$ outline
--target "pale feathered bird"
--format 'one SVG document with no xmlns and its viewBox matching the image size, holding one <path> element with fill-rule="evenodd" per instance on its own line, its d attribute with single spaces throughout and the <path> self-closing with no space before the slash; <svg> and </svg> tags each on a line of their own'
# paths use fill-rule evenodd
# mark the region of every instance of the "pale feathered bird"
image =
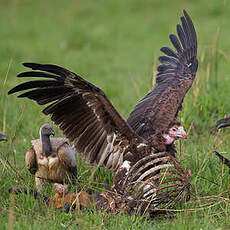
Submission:
<svg viewBox="0 0 230 230">
<path fill-rule="evenodd" d="M 50 138 L 50 136 L 55 134 L 53 129 L 50 125 L 44 124 L 40 129 L 40 139 L 32 140 L 32 147 L 27 151 L 25 159 L 27 167 L 30 172 L 35 175 L 35 181 L 37 189 L 41 189 L 42 185 L 48 182 L 57 183 L 69 183 L 70 181 L 75 182 L 77 174 L 76 157 L 74 151 L 68 143 L 68 140 L 65 138 Z"/>
</svg>

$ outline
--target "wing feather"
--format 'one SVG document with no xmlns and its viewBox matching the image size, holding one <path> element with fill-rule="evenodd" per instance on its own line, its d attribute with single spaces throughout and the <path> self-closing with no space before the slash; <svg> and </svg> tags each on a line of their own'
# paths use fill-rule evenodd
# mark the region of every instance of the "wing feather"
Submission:
<svg viewBox="0 0 230 230">
<path fill-rule="evenodd" d="M 178 58 L 178 56 L 176 52 L 172 49 L 169 47 L 163 47 L 159 50 L 169 56 L 174 56 L 172 57 Z"/>
<path fill-rule="evenodd" d="M 23 83 L 10 90 L 8 94 L 29 90 L 17 97 L 26 97 L 35 101 L 39 104 L 44 104 L 51 103 L 42 111 L 47 115 L 51 115 L 51 119 L 60 127 L 67 138 L 71 141 L 75 141 L 75 149 L 91 164 L 103 164 L 108 168 L 115 170 L 119 167 L 120 162 L 119 159 L 125 158 L 125 154 L 131 150 L 133 155 L 131 162 L 142 157 L 140 151 L 135 147 L 142 143 L 146 146 L 146 141 L 134 133 L 129 126 L 118 113 L 109 101 L 103 91 L 79 76 L 61 67 L 53 65 L 43 65 L 35 63 L 24 63 L 24 66 L 31 68 L 36 71 L 30 71 L 19 74 L 18 77 L 30 77 L 46 78 L 43 80 L 36 80 Z"/>
<path fill-rule="evenodd" d="M 175 120 L 179 110 L 182 108 L 183 99 L 190 88 L 194 80 L 198 66 L 198 62 L 196 57 L 197 53 L 197 39 L 195 29 L 189 16 L 184 10 L 184 15 L 181 19 L 182 25 L 177 25 L 177 36 L 172 33 L 169 37 L 171 42 L 176 50 L 176 52 L 168 47 L 162 47 L 161 51 L 167 55 L 159 57 L 160 64 L 158 68 L 158 73 L 156 77 L 156 87 L 139 102 L 131 113 L 127 121 L 133 130 L 140 136 L 148 140 L 150 140 L 152 136 L 158 133 L 166 132 L 170 124 Z"/>
</svg>

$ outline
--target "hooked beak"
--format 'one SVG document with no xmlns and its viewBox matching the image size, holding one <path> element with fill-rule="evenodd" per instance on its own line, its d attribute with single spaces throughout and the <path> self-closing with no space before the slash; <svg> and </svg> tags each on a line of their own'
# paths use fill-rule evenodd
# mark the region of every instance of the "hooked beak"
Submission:
<svg viewBox="0 0 230 230">
<path fill-rule="evenodd" d="M 186 139 L 187 138 L 187 134 L 182 126 L 181 128 L 179 128 L 176 136 L 177 138 L 181 138 Z"/>
<path fill-rule="evenodd" d="M 226 118 L 221 119 L 216 122 L 216 126 L 218 129 L 230 126 L 230 117 L 226 117 Z"/>
</svg>

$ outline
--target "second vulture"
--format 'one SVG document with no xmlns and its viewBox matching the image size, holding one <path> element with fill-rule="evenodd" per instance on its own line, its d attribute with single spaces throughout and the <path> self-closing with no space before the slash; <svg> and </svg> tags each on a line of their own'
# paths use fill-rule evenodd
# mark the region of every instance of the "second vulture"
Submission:
<svg viewBox="0 0 230 230">
<path fill-rule="evenodd" d="M 40 139 L 36 139 L 31 141 L 32 147 L 27 151 L 25 159 L 27 168 L 31 173 L 35 175 L 35 181 L 37 189 L 40 190 L 44 184 L 48 182 L 57 183 L 66 183 L 71 182 L 75 183 L 77 175 L 77 170 L 75 153 L 69 144 L 67 138 L 50 138 L 50 135 L 54 135 L 54 129 L 50 125 L 44 124 L 40 129 Z"/>
</svg>

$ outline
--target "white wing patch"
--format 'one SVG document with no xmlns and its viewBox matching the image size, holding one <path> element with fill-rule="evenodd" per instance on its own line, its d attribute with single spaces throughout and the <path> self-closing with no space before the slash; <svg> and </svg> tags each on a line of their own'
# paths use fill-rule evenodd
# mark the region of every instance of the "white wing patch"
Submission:
<svg viewBox="0 0 230 230">
<path fill-rule="evenodd" d="M 141 143 L 136 147 L 138 148 L 148 146 L 146 144 L 142 143 Z"/>
<path fill-rule="evenodd" d="M 126 161 L 128 160 L 124 161 L 120 168 L 125 168 L 127 172 L 126 171 L 125 175 L 128 175 L 128 173 L 131 167 L 130 162 L 131 161 Z"/>
</svg>

